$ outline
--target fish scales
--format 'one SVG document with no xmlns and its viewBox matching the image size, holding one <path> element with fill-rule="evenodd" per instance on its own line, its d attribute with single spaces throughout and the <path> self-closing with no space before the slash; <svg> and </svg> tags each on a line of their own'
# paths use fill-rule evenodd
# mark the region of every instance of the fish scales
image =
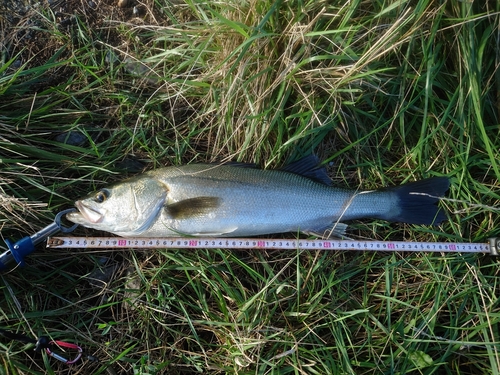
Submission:
<svg viewBox="0 0 500 375">
<path fill-rule="evenodd" d="M 180 233 L 203 235 L 234 236 L 245 236 L 259 234 L 301 231 L 314 231 L 323 230 L 342 217 L 345 220 L 373 215 L 379 215 L 390 207 L 393 193 L 377 193 L 378 198 L 364 196 L 359 194 L 353 199 L 355 192 L 326 186 L 295 174 L 272 170 L 263 170 L 225 166 L 208 167 L 201 165 L 193 165 L 179 169 L 163 169 L 150 173 L 168 186 L 168 204 L 203 196 L 216 196 L 221 198 L 221 204 L 213 209 L 195 216 L 179 220 L 171 217 L 167 210 L 162 211 L 160 218 L 146 235 L 153 237 L 165 235 L 165 229 L 170 228 L 174 230 L 171 236 Z M 364 204 L 369 199 L 371 204 Z"/>
<path fill-rule="evenodd" d="M 68 214 L 68 219 L 88 227 L 105 230 L 122 236 L 153 237 L 171 237 L 181 235 L 235 237 L 287 232 L 312 232 L 321 234 L 328 233 L 338 222 L 364 218 L 371 218 L 425 224 L 438 223 L 446 218 L 435 204 L 448 188 L 449 182 L 446 177 L 437 177 L 387 189 L 368 191 L 358 191 L 332 187 L 311 178 L 317 176 L 325 182 L 326 171 L 317 167 L 317 159 L 310 157 L 296 163 L 296 167 L 285 170 L 264 170 L 233 165 L 192 164 L 179 167 L 167 167 L 147 172 L 137 177 L 96 193 L 75 203 L 81 212 Z M 310 170 L 315 173 L 303 175 L 293 173 L 299 166 L 301 171 Z M 339 224 L 337 234 L 346 226 Z"/>
</svg>

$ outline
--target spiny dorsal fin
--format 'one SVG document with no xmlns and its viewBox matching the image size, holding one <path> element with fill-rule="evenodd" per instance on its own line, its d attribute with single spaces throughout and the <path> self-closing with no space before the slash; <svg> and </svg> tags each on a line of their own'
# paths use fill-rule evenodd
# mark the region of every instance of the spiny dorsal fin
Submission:
<svg viewBox="0 0 500 375">
<path fill-rule="evenodd" d="M 165 209 L 166 209 L 171 216 L 176 219 L 184 219 L 195 216 L 199 216 L 208 214 L 212 210 L 216 209 L 220 204 L 220 198 L 207 196 L 205 197 L 199 197 L 187 199 L 174 203 L 166 205 Z"/>
<path fill-rule="evenodd" d="M 326 172 L 326 168 L 319 165 L 319 160 L 316 156 L 311 154 L 311 155 L 304 157 L 279 169 L 283 171 L 296 174 L 324 184 L 330 186 L 332 183 Z"/>
</svg>

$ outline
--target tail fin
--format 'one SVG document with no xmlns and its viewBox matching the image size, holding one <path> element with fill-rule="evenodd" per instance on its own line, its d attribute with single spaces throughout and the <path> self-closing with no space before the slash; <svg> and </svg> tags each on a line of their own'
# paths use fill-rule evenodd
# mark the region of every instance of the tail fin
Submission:
<svg viewBox="0 0 500 375">
<path fill-rule="evenodd" d="M 447 218 L 442 209 L 437 206 L 440 197 L 443 197 L 446 192 L 449 188 L 450 182 L 447 177 L 434 177 L 406 184 L 396 187 L 392 187 L 388 189 L 397 194 L 400 209 L 398 214 L 385 219 L 394 222 L 400 222 L 414 224 L 438 225 Z"/>
</svg>

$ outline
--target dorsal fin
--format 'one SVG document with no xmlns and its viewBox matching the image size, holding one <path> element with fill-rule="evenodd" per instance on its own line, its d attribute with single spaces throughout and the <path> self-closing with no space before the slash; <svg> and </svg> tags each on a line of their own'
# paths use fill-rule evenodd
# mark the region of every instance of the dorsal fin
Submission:
<svg viewBox="0 0 500 375">
<path fill-rule="evenodd" d="M 319 160 L 316 156 L 311 154 L 298 160 L 284 166 L 279 170 L 283 171 L 296 174 L 301 176 L 306 177 L 317 182 L 330 186 L 332 183 L 326 172 L 326 168 L 319 165 Z"/>
</svg>

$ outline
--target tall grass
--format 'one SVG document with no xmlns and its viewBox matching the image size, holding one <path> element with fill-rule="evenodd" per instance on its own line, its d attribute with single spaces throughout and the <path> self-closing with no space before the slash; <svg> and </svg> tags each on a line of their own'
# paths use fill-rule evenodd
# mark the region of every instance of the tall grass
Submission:
<svg viewBox="0 0 500 375">
<path fill-rule="evenodd" d="M 50 223 L 54 214 L 95 188 L 158 166 L 195 162 L 230 160 L 255 162 L 269 169 L 312 152 L 321 156 L 337 186 L 375 188 L 437 175 L 449 175 L 453 183 L 444 204 L 450 219 L 438 228 L 366 220 L 352 223 L 348 234 L 355 238 L 432 241 L 443 240 L 484 242 L 498 234 L 500 151 L 500 8 L 496 2 L 439 1 L 270 1 L 266 0 L 207 2 L 194 0 L 137 2 L 136 18 L 131 7 L 119 8 L 109 0 L 65 4 L 64 11 L 42 5 L 16 17 L 0 17 L 3 62 L 0 68 L 0 223 L 3 238 L 19 239 Z M 500 374 L 498 282 L 498 261 L 488 256 L 455 254 L 231 251 L 225 250 L 85 251 L 39 250 L 27 259 L 27 267 L 1 275 L 0 327 L 37 337 L 41 335 L 79 343 L 85 350 L 84 360 L 70 367 L 44 355 L 34 354 L 31 346 L 0 339 L 0 374 L 104 374 L 108 373 L 173 374 Z M 79 234 L 96 234 L 79 228 Z"/>
</svg>

